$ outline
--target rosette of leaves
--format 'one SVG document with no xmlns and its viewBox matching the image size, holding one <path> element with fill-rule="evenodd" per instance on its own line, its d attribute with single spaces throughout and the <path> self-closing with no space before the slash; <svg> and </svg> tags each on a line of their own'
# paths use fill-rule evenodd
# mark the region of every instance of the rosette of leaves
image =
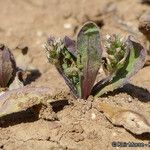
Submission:
<svg viewBox="0 0 150 150">
<path fill-rule="evenodd" d="M 45 46 L 47 57 L 50 63 L 54 64 L 58 71 L 62 75 L 75 97 L 80 98 L 87 99 L 90 94 L 94 96 L 100 96 L 110 91 L 112 91 L 122 86 L 127 83 L 129 79 L 143 67 L 146 55 L 146 52 L 142 45 L 138 42 L 130 35 L 127 40 L 121 40 L 117 35 L 113 35 L 108 38 L 104 44 L 105 49 L 102 49 L 101 43 L 101 38 L 98 26 L 92 22 L 88 22 L 83 25 L 77 36 L 76 42 L 67 37 L 66 36 L 63 40 L 52 37 L 48 38 L 48 40 Z M 96 83 L 94 83 L 101 65 L 107 76 L 107 77 Z M 102 57 L 102 52 L 105 50 L 106 55 L 105 57 Z"/>
<path fill-rule="evenodd" d="M 118 88 L 123 86 L 128 83 L 129 79 L 134 75 L 144 66 L 146 55 L 146 51 L 142 45 L 137 41 L 135 39 L 133 36 L 130 36 L 126 39 L 128 40 L 121 40 L 118 36 L 114 35 L 111 35 L 107 40 L 105 45 L 106 49 L 107 56 L 103 58 L 105 61 L 103 65 L 104 71 L 107 72 L 107 77 L 104 79 L 103 79 L 100 81 L 93 87 L 92 92 L 93 95 L 100 96 L 108 92 L 113 91 Z"/>
<path fill-rule="evenodd" d="M 16 65 L 15 60 L 13 56 L 8 47 L 7 47 L 2 44 L 0 44 L 0 88 L 4 88 L 8 87 L 13 80 L 15 76 L 16 72 L 17 68 L 16 70 Z"/>
</svg>

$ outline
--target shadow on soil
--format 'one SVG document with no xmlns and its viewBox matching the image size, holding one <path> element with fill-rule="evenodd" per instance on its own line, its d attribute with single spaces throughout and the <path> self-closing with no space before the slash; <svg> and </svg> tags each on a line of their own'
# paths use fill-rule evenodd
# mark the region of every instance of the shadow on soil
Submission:
<svg viewBox="0 0 150 150">
<path fill-rule="evenodd" d="M 10 126 L 14 126 L 14 125 L 22 123 L 33 122 L 38 120 L 38 117 L 32 112 L 31 108 L 29 109 L 28 109 L 25 111 L 23 111 L 7 115 L 0 118 L 0 127 L 5 128 Z"/>
<path fill-rule="evenodd" d="M 134 97 L 141 101 L 142 102 L 146 102 L 144 103 L 149 102 L 150 102 L 150 92 L 148 90 L 141 87 L 136 86 L 131 84 L 126 84 L 123 88 L 119 89 L 120 92 L 124 92 L 128 94 L 134 98 Z"/>
<path fill-rule="evenodd" d="M 139 139 L 143 141 L 145 140 L 149 140 L 150 138 L 150 133 L 144 133 L 140 135 L 136 135 L 132 133 L 131 134 L 137 139 Z"/>
<path fill-rule="evenodd" d="M 31 73 L 28 75 L 24 84 L 26 85 L 29 84 L 37 79 L 41 76 L 41 74 L 39 70 L 35 69 L 36 70 L 29 70 Z"/>
<path fill-rule="evenodd" d="M 17 124 L 37 121 L 39 118 L 40 111 L 42 107 L 42 105 L 36 105 L 29 108 L 25 111 L 19 111 L 21 112 L 14 113 L 4 116 L 0 118 L 0 127 L 5 128 L 11 126 L 13 126 Z M 73 105 L 69 103 L 68 100 L 60 100 L 55 102 L 50 103 L 51 106 L 53 111 L 56 113 L 64 109 L 64 107 L 68 105 Z"/>
<path fill-rule="evenodd" d="M 124 129 L 134 137 L 137 139 L 138 139 L 143 141 L 148 140 L 150 139 L 150 133 L 145 133 L 138 135 L 134 134 L 130 131 L 126 129 Z M 113 125 L 118 128 L 124 128 L 121 126 L 117 126 Z M 130 142 L 132 142 L 131 140 Z M 147 144 L 146 142 L 145 144 Z M 110 121 L 110 123 L 111 123 L 111 122 Z"/>
<path fill-rule="evenodd" d="M 51 101 L 51 105 L 54 112 L 56 113 L 64 109 L 65 106 L 70 105 L 68 101 L 69 100 L 58 100 L 60 101 L 52 102 Z"/>
<path fill-rule="evenodd" d="M 150 5 L 150 1 L 148 0 L 143 0 L 144 1 L 140 3 L 147 5 Z"/>
<path fill-rule="evenodd" d="M 148 90 L 141 87 L 136 86 L 132 84 L 125 84 L 127 85 L 123 85 L 125 86 L 121 88 L 116 90 L 113 92 L 109 92 L 108 94 L 104 94 L 103 97 L 112 96 L 114 96 L 120 93 L 126 93 L 134 98 L 136 98 L 142 102 L 150 102 L 150 92 Z"/>
</svg>

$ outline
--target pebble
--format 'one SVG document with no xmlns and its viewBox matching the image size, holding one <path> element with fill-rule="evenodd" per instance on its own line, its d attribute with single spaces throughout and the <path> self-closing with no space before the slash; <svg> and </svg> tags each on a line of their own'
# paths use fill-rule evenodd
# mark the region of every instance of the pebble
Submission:
<svg viewBox="0 0 150 150">
<path fill-rule="evenodd" d="M 96 119 L 96 114 L 94 113 L 91 114 L 91 119 L 94 120 Z"/>
<path fill-rule="evenodd" d="M 133 102 L 132 101 L 131 97 L 129 97 L 128 100 L 129 103 Z"/>
<path fill-rule="evenodd" d="M 68 23 L 66 23 L 63 25 L 65 29 L 71 29 L 72 28 L 72 24 Z"/>
<path fill-rule="evenodd" d="M 114 132 L 113 131 L 112 136 L 116 137 L 114 136 L 117 136 L 117 134 L 118 133 Z"/>
<path fill-rule="evenodd" d="M 43 32 L 41 31 L 37 31 L 37 33 L 36 33 L 38 37 L 42 37 L 43 36 Z"/>
</svg>

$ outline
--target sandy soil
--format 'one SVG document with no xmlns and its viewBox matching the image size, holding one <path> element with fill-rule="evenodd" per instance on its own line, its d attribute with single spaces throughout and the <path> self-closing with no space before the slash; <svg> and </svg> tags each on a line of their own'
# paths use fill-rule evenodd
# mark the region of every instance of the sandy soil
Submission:
<svg viewBox="0 0 150 150">
<path fill-rule="evenodd" d="M 101 28 L 101 35 L 116 33 L 125 36 L 132 34 L 144 43 L 145 47 L 147 47 L 147 42 L 142 34 L 138 31 L 138 20 L 141 15 L 150 9 L 149 5 L 140 3 L 140 0 L 91 0 L 40 0 L 0 0 L 0 42 L 9 46 L 16 57 L 18 65 L 21 65 L 23 68 L 38 69 L 41 75 L 30 83 L 31 86 L 45 86 L 54 88 L 58 90 L 63 90 L 66 94 L 66 98 L 59 107 L 53 106 L 53 110 L 56 116 L 54 121 L 39 119 L 29 110 L 11 116 L 0 120 L 0 149 L 5 150 L 98 150 L 102 149 L 105 150 L 120 149 L 118 148 L 112 148 L 112 141 L 133 142 L 142 142 L 146 143 L 150 142 L 150 134 L 136 135 L 132 134 L 121 127 L 114 127 L 105 117 L 105 116 L 94 107 L 97 103 L 97 101 L 106 101 L 115 105 L 134 110 L 142 113 L 144 109 L 144 112 L 150 120 L 150 116 L 150 66 L 145 67 L 136 75 L 132 79 L 130 83 L 121 89 L 106 96 L 95 100 L 89 97 L 88 101 L 76 100 L 71 98 L 69 90 L 61 76 L 60 76 L 52 65 L 48 64 L 42 46 L 49 35 L 52 35 L 60 37 L 67 35 L 74 38 L 80 26 L 87 20 L 94 20 Z M 23 47 L 27 46 L 29 49 L 29 53 L 22 63 L 19 58 L 20 52 L 16 51 L 16 46 Z M 139 149 L 141 148 L 123 148 L 126 149 Z M 145 147 L 141 149 L 150 149 Z M 95 117 L 93 119 L 93 113 Z"/>
</svg>

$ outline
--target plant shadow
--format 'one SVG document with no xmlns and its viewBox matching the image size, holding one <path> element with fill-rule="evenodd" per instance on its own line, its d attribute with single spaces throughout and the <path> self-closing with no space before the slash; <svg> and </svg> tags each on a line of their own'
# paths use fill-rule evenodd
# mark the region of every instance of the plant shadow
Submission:
<svg viewBox="0 0 150 150">
<path fill-rule="evenodd" d="M 141 2 L 141 4 L 150 5 L 150 1 L 146 0 L 143 0 L 143 2 Z"/>
<path fill-rule="evenodd" d="M 72 104 L 69 104 L 68 100 L 58 100 L 60 101 L 52 102 L 51 101 L 52 110 L 56 113 L 64 109 L 65 106 L 70 105 Z"/>
<path fill-rule="evenodd" d="M 150 102 L 150 92 L 148 90 L 141 87 L 136 86 L 132 84 L 129 83 L 123 86 L 123 87 L 118 89 L 113 92 L 109 92 L 108 94 L 105 94 L 101 97 L 114 96 L 117 94 L 122 93 L 126 93 L 132 97 L 135 98 L 137 98 L 139 101 L 147 103 L 148 102 Z"/>
<path fill-rule="evenodd" d="M 143 141 L 148 140 L 150 139 L 150 133 L 145 133 L 138 135 L 134 134 L 129 131 L 127 131 L 131 134 L 133 134 L 131 135 L 135 137 L 135 138 Z"/>
<path fill-rule="evenodd" d="M 122 126 L 113 125 L 118 128 L 123 128 L 130 134 L 137 139 L 142 140 L 142 141 L 149 140 L 150 138 L 150 133 L 148 132 L 147 132 L 140 134 L 135 134 L 128 130 Z M 111 124 L 113 123 L 108 120 Z"/>
<path fill-rule="evenodd" d="M 41 72 L 37 69 L 33 70 L 29 70 L 30 74 L 28 75 L 27 76 L 27 77 L 24 83 L 25 85 L 29 84 L 37 79 L 41 76 Z"/>
<path fill-rule="evenodd" d="M 0 127 L 5 128 L 10 127 L 8 126 L 12 126 L 22 123 L 33 122 L 38 120 L 38 116 L 33 113 L 31 108 L 27 109 L 26 111 L 22 111 L 15 113 L 10 114 L 2 117 L 0 119 Z"/>
<path fill-rule="evenodd" d="M 10 127 L 8 126 L 12 126 L 22 123 L 27 123 L 34 122 L 38 120 L 39 120 L 39 118 L 40 110 L 41 110 L 43 105 L 41 104 L 37 104 L 39 105 L 35 105 L 31 107 L 26 110 L 18 112 L 3 116 L 4 117 L 0 117 L 0 127 L 5 128 Z M 51 103 L 47 104 L 51 106 L 54 113 L 58 113 L 59 111 L 63 110 L 65 106 L 70 105 L 72 105 L 72 103 L 69 103 L 68 100 L 64 99 L 60 100 L 59 100 L 55 102 L 49 102 Z"/>
<path fill-rule="evenodd" d="M 133 85 L 134 84 L 126 84 L 125 86 L 119 89 L 120 92 L 124 92 L 128 94 L 134 98 L 134 97 L 141 101 L 141 102 L 145 102 L 145 103 L 150 101 L 150 93 L 147 89 Z"/>
</svg>

